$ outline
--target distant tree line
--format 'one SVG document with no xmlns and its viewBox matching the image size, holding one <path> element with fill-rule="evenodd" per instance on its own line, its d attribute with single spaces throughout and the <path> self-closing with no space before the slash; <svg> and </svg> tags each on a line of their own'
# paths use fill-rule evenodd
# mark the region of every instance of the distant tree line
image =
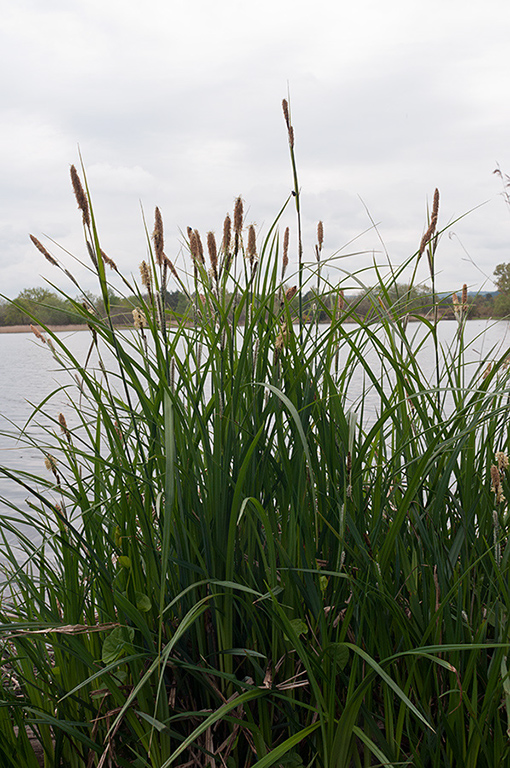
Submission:
<svg viewBox="0 0 510 768">
<path fill-rule="evenodd" d="M 12 302 L 4 300 L 0 303 L 0 326 L 27 325 L 34 322 L 33 318 L 45 325 L 84 324 L 83 316 L 76 311 L 71 300 L 46 288 L 31 288 L 23 290 Z M 382 308 L 398 314 L 404 313 L 423 315 L 431 315 L 434 305 L 434 298 L 429 288 L 396 284 L 384 292 L 378 287 L 377 291 L 371 288 L 347 296 L 344 301 L 344 311 L 350 319 L 376 320 Z M 499 317 L 510 316 L 510 263 L 497 266 L 495 273 L 498 293 L 468 294 L 467 309 L 469 318 Z M 304 293 L 301 304 L 304 320 L 328 322 L 331 317 L 338 298 L 338 291 L 323 292 L 319 294 L 313 289 Z M 112 291 L 109 296 L 115 321 L 123 325 L 131 325 L 133 321 L 132 310 L 142 304 L 138 296 L 121 297 Z M 191 298 L 181 291 L 167 292 L 165 305 L 179 317 L 191 314 Z M 454 306 L 451 293 L 435 296 L 440 318 L 455 319 Z M 87 293 L 86 298 L 100 316 L 105 315 L 103 299 Z M 299 311 L 299 299 L 297 293 L 290 301 L 291 312 L 297 319 Z M 75 299 L 81 303 L 83 297 Z"/>
<path fill-rule="evenodd" d="M 33 318 L 45 325 L 59 325 L 84 324 L 83 316 L 76 311 L 72 301 L 46 288 L 30 288 L 22 291 L 12 302 L 4 300 L 0 303 L 0 326 L 27 325 L 34 322 Z M 111 291 L 109 295 L 114 320 L 119 324 L 128 325 L 133 323 L 132 310 L 142 304 L 138 296 L 122 297 Z M 186 312 L 189 302 L 185 295 L 179 291 L 167 292 L 166 301 L 166 306 L 172 309 L 178 314 Z M 87 293 L 86 298 L 88 304 L 92 306 L 100 316 L 105 316 L 105 311 L 103 298 Z M 76 297 L 75 301 L 80 304 L 86 297 Z"/>
</svg>

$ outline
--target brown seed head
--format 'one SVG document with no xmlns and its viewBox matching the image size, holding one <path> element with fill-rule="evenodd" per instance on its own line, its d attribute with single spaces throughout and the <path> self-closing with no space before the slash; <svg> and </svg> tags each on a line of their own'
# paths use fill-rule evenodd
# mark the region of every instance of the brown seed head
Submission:
<svg viewBox="0 0 510 768">
<path fill-rule="evenodd" d="M 344 291 L 340 290 L 338 295 L 337 304 L 337 309 L 339 314 L 343 312 L 344 306 Z"/>
<path fill-rule="evenodd" d="M 71 165 L 70 171 L 73 189 L 79 208 L 82 212 L 83 222 L 86 226 L 90 227 L 91 222 L 88 201 L 78 174 L 74 165 Z"/>
<path fill-rule="evenodd" d="M 458 297 L 456 293 L 452 293 L 452 299 L 454 311 L 456 315 L 458 314 L 460 310 L 460 306 Z"/>
<path fill-rule="evenodd" d="M 190 252 L 193 261 L 197 262 L 199 257 L 198 250 L 198 245 L 195 233 L 189 226 L 188 228 L 188 233 Z"/>
<path fill-rule="evenodd" d="M 496 497 L 496 503 L 500 503 L 505 500 L 502 489 L 501 483 L 501 479 L 499 471 L 497 466 L 493 465 L 491 467 L 491 490 L 495 493 Z"/>
<path fill-rule="evenodd" d="M 147 327 L 147 321 L 145 316 L 143 312 L 138 308 L 132 309 L 133 322 L 135 329 L 140 330 Z"/>
<path fill-rule="evenodd" d="M 37 338 L 44 343 L 46 343 L 46 339 L 42 333 L 41 333 L 37 327 L 31 324 L 30 327 L 32 331 Z"/>
<path fill-rule="evenodd" d="M 281 324 L 281 330 L 275 341 L 275 353 L 277 357 L 285 345 L 288 339 L 288 332 L 286 323 Z"/>
<path fill-rule="evenodd" d="M 508 469 L 510 461 L 508 456 L 506 453 L 499 451 L 501 452 L 496 452 L 495 456 L 498 463 L 498 469 L 500 472 Z"/>
<path fill-rule="evenodd" d="M 178 279 L 178 274 L 171 260 L 164 254 L 163 253 L 164 261 L 164 262 L 173 275 L 174 277 Z"/>
<path fill-rule="evenodd" d="M 292 148 L 294 147 L 294 131 L 293 126 L 290 126 L 288 130 L 289 145 L 291 149 Z"/>
<path fill-rule="evenodd" d="M 205 261 L 203 248 L 199 232 L 196 228 L 194 231 L 196 242 L 198 257 L 201 263 L 205 265 Z"/>
<path fill-rule="evenodd" d="M 207 236 L 207 243 L 209 255 L 211 266 L 213 273 L 214 278 L 217 282 L 218 277 L 217 268 L 217 248 L 214 233 L 210 231 Z"/>
<path fill-rule="evenodd" d="M 164 244 L 163 223 L 160 210 L 157 206 L 155 209 L 155 223 L 153 235 L 156 262 L 160 267 L 163 263 L 164 259 Z"/>
<path fill-rule="evenodd" d="M 290 120 L 288 103 L 286 99 L 282 99 L 282 106 L 284 117 L 288 131 L 290 128 Z"/>
<path fill-rule="evenodd" d="M 231 238 L 231 220 L 228 212 L 224 221 L 223 230 L 223 234 L 222 247 L 224 254 L 229 250 Z"/>
<path fill-rule="evenodd" d="M 45 461 L 45 465 L 47 470 L 53 472 L 51 473 L 56 474 L 57 468 L 57 460 L 50 454 L 46 454 Z"/>
<path fill-rule="evenodd" d="M 287 290 L 285 296 L 286 299 L 289 303 L 295 295 L 297 291 L 297 286 L 293 286 Z"/>
<path fill-rule="evenodd" d="M 323 222 L 319 220 L 317 227 L 317 240 L 319 248 L 319 250 L 322 250 L 324 236 L 323 227 Z"/>
<path fill-rule="evenodd" d="M 31 240 L 36 247 L 45 257 L 53 266 L 58 266 L 58 262 L 51 256 L 47 250 L 34 235 L 30 235 Z"/>
<path fill-rule="evenodd" d="M 467 288 L 467 284 L 463 284 L 462 293 L 462 301 L 461 299 L 462 306 L 462 310 L 465 311 L 467 310 L 467 295 L 468 293 Z"/>
<path fill-rule="evenodd" d="M 434 228 L 437 224 L 439 207 L 439 191 L 436 187 L 434 194 L 432 212 L 431 220 L 434 224 Z"/>
<path fill-rule="evenodd" d="M 252 266 L 256 257 L 256 235 L 254 226 L 250 224 L 248 231 L 248 237 L 247 250 L 246 252 Z"/>
<path fill-rule="evenodd" d="M 236 235 L 240 235 L 242 229 L 243 217 L 243 202 L 241 197 L 237 197 L 234 208 L 234 231 Z"/>
<path fill-rule="evenodd" d="M 434 194 L 432 210 L 429 227 L 423 236 L 420 245 L 419 252 L 418 256 L 421 257 L 427 245 L 431 239 L 435 232 L 437 224 L 438 217 L 439 203 L 439 192 L 437 187 Z"/>
<path fill-rule="evenodd" d="M 109 266 L 112 270 L 118 271 L 115 263 L 112 259 L 108 257 L 102 249 L 100 249 L 100 252 L 103 259 L 103 262 Z"/>
<path fill-rule="evenodd" d="M 142 284 L 146 287 L 150 294 L 152 288 L 152 284 L 150 267 L 144 259 L 140 265 L 140 272 Z"/>
<path fill-rule="evenodd" d="M 70 441 L 71 443 L 71 435 L 67 426 L 66 420 L 64 415 L 63 413 L 59 413 L 58 417 L 58 421 L 62 431 L 69 443 Z"/>
<path fill-rule="evenodd" d="M 288 252 L 289 246 L 290 230 L 288 226 L 284 231 L 283 248 L 283 265 L 284 271 L 288 265 Z"/>
</svg>

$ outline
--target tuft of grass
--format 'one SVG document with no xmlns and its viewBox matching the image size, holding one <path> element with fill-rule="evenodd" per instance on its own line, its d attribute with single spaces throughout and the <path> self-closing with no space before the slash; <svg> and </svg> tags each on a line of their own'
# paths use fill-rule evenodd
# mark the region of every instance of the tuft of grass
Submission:
<svg viewBox="0 0 510 768">
<path fill-rule="evenodd" d="M 376 268 L 377 297 L 367 318 L 351 322 L 356 310 L 344 296 L 364 278 L 353 274 L 333 286 L 323 277 L 323 222 L 319 222 L 316 270 L 305 271 L 302 260 L 300 201 L 288 104 L 284 102 L 298 210 L 298 274 L 289 276 L 289 229 L 280 241 L 279 222 L 288 200 L 263 238 L 245 222 L 241 197 L 225 220 L 220 248 L 208 233 L 209 270 L 198 231 L 188 229 L 189 262 L 179 267 L 164 252 L 163 218 L 158 208 L 138 283 L 112 267 L 112 276 L 133 299 L 133 329 L 116 327 L 110 312 L 111 289 L 88 185 L 72 168 L 72 182 L 83 220 L 86 244 L 104 302 L 105 315 L 100 317 L 86 300 L 67 297 L 90 330 L 91 352 L 85 361 L 76 359 L 60 337 L 42 324 L 50 352 L 71 376 L 67 408 L 54 413 L 49 398 L 36 411 L 46 417 L 48 441 L 40 450 L 48 471 L 40 476 L 1 467 L 3 475 L 26 490 L 27 504 L 1 516 L 1 554 L 5 567 L 0 613 L 2 661 L 6 681 L 0 699 L 0 750 L 29 766 L 38 765 L 25 728 L 33 730 L 45 752 L 45 765 L 75 768 L 201 766 L 237 767 L 411 765 L 419 768 L 505 765 L 509 758 L 510 687 L 507 666 L 510 609 L 508 527 L 508 352 L 491 354 L 472 371 L 466 363 L 465 318 L 460 308 L 458 332 L 450 346 L 438 343 L 437 316 L 423 317 L 398 297 L 398 278 L 427 251 L 434 285 L 439 195 L 419 250 L 386 277 Z M 169 276 L 188 297 L 186 310 L 177 315 L 166 302 Z M 427 344 L 433 346 L 436 366 L 432 379 L 420 364 L 420 352 Z M 315 302 L 306 323 L 302 297 L 307 284 L 315 286 Z M 38 543 L 19 532 L 19 520 L 32 524 Z M 326 325 L 313 321 L 319 309 L 327 313 Z M 44 257 L 54 258 L 33 238 Z"/>
</svg>

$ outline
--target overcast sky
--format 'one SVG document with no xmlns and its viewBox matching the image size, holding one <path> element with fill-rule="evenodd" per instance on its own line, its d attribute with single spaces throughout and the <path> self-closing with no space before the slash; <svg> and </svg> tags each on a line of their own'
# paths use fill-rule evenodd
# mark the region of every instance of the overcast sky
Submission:
<svg viewBox="0 0 510 768">
<path fill-rule="evenodd" d="M 281 100 L 290 92 L 302 202 L 306 260 L 311 260 L 317 220 L 324 220 L 326 256 L 338 252 L 337 269 L 356 270 L 386 256 L 398 265 L 418 248 L 435 187 L 441 192 L 440 227 L 475 208 L 443 237 L 437 253 L 438 286 L 442 290 L 458 290 L 465 281 L 473 289 L 493 289 L 490 279 L 497 263 L 510 261 L 510 213 L 501 194 L 501 181 L 493 173 L 497 164 L 510 175 L 510 3 L 506 0 L 467 4 L 464 0 L 327 0 L 260 0 L 250 4 L 232 0 L 0 0 L 1 113 L 0 236 L 0 293 L 13 297 L 23 288 L 44 284 L 44 277 L 68 287 L 28 241 L 32 232 L 93 292 L 99 292 L 92 276 L 46 238 L 51 238 L 86 262 L 80 217 L 70 187 L 69 166 L 79 163 L 79 144 L 88 175 L 103 249 L 126 273 L 135 273 L 147 250 L 141 206 L 152 229 L 155 204 L 163 213 L 167 255 L 184 267 L 181 231 L 190 226 L 221 235 L 223 218 L 240 193 L 245 201 L 248 221 L 264 234 L 290 192 L 292 180 Z M 296 250 L 294 214 L 290 208 L 285 219 L 293 233 L 292 247 Z M 424 258 L 419 277 L 428 277 Z"/>
</svg>

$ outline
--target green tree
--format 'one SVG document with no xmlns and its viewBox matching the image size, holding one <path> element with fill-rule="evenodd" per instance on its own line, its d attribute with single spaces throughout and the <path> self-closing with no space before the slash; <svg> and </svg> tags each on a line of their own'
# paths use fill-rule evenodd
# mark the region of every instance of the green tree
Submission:
<svg viewBox="0 0 510 768">
<path fill-rule="evenodd" d="M 497 265 L 494 271 L 495 283 L 498 289 L 494 304 L 495 314 L 498 316 L 505 316 L 510 315 L 510 263 L 506 263 Z"/>
</svg>

